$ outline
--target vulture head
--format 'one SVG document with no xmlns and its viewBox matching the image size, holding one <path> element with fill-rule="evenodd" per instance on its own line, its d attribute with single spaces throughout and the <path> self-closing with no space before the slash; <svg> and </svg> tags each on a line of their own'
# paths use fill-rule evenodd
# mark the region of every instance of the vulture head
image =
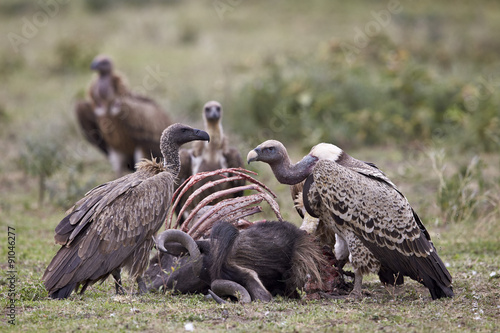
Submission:
<svg viewBox="0 0 500 333">
<path fill-rule="evenodd" d="M 208 133 L 202 130 L 193 128 L 187 125 L 179 123 L 175 123 L 166 128 L 163 132 L 160 141 L 162 151 L 166 151 L 169 146 L 179 149 L 178 148 L 182 145 L 189 142 L 198 140 L 205 141 L 211 141 Z"/>
<path fill-rule="evenodd" d="M 308 153 L 301 161 L 300 161 L 292 165 L 292 164 L 285 146 L 281 142 L 274 140 L 268 140 L 259 145 L 248 153 L 247 158 L 248 163 L 255 161 L 261 161 L 269 164 L 275 176 L 280 183 L 284 184 L 293 185 L 301 182 L 308 176 L 310 175 L 319 158 Z"/>
<path fill-rule="evenodd" d="M 113 69 L 113 65 L 112 61 L 110 57 L 105 55 L 97 55 L 93 60 L 91 64 L 91 70 L 95 70 L 96 71 L 101 75 L 106 75 L 111 73 Z"/>
<path fill-rule="evenodd" d="M 204 120 L 208 123 L 215 123 L 219 121 L 222 117 L 222 107 L 220 103 L 216 101 L 209 101 L 204 105 L 203 110 L 203 116 Z"/>
<path fill-rule="evenodd" d="M 174 174 L 176 178 L 180 170 L 179 151 L 180 146 L 186 143 L 197 140 L 204 141 L 210 141 L 210 137 L 208 133 L 202 130 L 193 128 L 189 126 L 179 123 L 175 123 L 166 128 L 163 132 L 160 139 L 160 148 L 164 157 L 165 167 L 169 168 Z"/>
</svg>

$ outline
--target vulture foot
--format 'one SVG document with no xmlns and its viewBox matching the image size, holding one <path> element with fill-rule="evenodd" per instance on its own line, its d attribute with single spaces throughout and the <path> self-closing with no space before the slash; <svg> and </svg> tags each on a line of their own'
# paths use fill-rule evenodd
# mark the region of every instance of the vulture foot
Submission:
<svg viewBox="0 0 500 333">
<path fill-rule="evenodd" d="M 121 276 L 121 269 L 117 269 L 112 272 L 112 275 L 115 281 L 115 286 L 116 294 L 119 295 L 123 295 L 126 293 L 125 290 L 122 285 Z"/>
</svg>

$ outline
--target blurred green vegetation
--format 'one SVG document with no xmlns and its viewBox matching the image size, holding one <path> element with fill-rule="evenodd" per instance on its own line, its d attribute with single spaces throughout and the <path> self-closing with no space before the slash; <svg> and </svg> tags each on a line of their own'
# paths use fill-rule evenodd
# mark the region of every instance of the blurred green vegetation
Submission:
<svg viewBox="0 0 500 333">
<path fill-rule="evenodd" d="M 387 38 L 378 37 L 376 41 L 379 52 L 375 52 L 362 61 L 356 61 L 352 66 L 346 66 L 343 50 L 334 44 L 323 59 L 317 60 L 312 53 L 307 57 L 295 58 L 283 56 L 270 59 L 266 64 L 266 71 L 244 87 L 233 103 L 240 105 L 239 110 L 248 116 L 251 126 L 244 127 L 242 134 L 245 139 L 257 144 L 263 135 L 254 136 L 255 128 L 267 135 L 272 132 L 278 140 L 299 142 L 305 151 L 318 142 L 334 142 L 345 148 L 365 146 L 395 144 L 403 148 L 413 144 L 428 145 L 435 141 L 440 141 L 446 145 L 454 145 L 461 151 L 498 151 L 500 147 L 500 95 L 494 93 L 499 81 L 490 75 L 473 76 L 466 79 L 435 68 L 419 60 L 419 56 L 400 45 L 396 45 Z"/>
<path fill-rule="evenodd" d="M 20 326 L 34 331 L 44 324 L 54 330 L 97 330 L 87 318 L 96 319 L 103 330 L 130 330 L 138 319 L 142 329 L 165 329 L 165 317 L 172 329 L 183 330 L 184 322 L 202 318 L 196 324 L 196 330 L 238 328 L 243 331 L 323 328 L 346 330 L 389 330 L 394 327 L 412 331 L 498 331 L 498 280 L 498 260 L 500 232 L 500 40 L 500 1 L 400 1 L 400 11 L 387 16 L 390 1 L 291 0 L 257 1 L 133 0 L 75 1 L 43 0 L 51 9 L 34 0 L 2 0 L 0 8 L 0 77 L 3 83 L 0 92 L 0 226 L 14 226 L 18 235 Z M 313 310 L 305 310 L 303 303 L 280 300 L 266 305 L 265 315 L 261 304 L 218 308 L 218 318 L 213 317 L 213 304 L 196 297 L 175 298 L 174 306 L 161 295 L 148 295 L 130 300 L 112 299 L 112 282 L 93 287 L 82 299 L 76 296 L 66 303 L 48 302 L 40 278 L 55 250 L 52 232 L 66 210 L 90 188 L 115 177 L 106 158 L 82 139 L 73 111 L 75 101 L 83 97 L 93 74 L 89 69 L 91 59 L 100 52 L 112 56 L 118 70 L 126 75 L 132 88 L 142 87 L 151 67 L 163 74 L 158 83 L 146 93 L 165 107 L 175 120 L 202 127 L 201 108 L 206 101 L 216 99 L 224 105 L 224 130 L 243 155 L 266 139 L 281 139 L 295 162 L 320 141 L 335 143 L 356 158 L 376 163 L 401 189 L 428 228 L 443 260 L 450 265 L 457 298 L 428 303 L 426 291 L 409 282 L 398 296 L 382 289 L 374 276 L 364 284 L 376 295 L 358 303 L 307 303 Z M 294 223 L 300 223 L 289 196 L 289 187 L 277 183 L 266 164 L 252 165 L 259 178 L 277 193 L 283 216 Z M 48 194 L 43 206 L 37 204 L 40 192 Z M 141 310 L 131 315 L 132 302 Z M 0 248 L 0 256 L 6 257 L 5 247 Z M 42 177 L 44 190 L 38 192 Z"/>
<path fill-rule="evenodd" d="M 426 2 L 401 2 L 401 10 L 380 21 L 380 13 L 388 13 L 388 4 L 383 1 L 349 4 L 319 0 L 307 5 L 300 2 L 226 2 L 223 13 L 213 2 L 200 4 L 194 1 L 107 1 L 76 3 L 53 2 L 44 6 L 27 1 L 4 1 L 0 6 L 4 35 L 17 34 L 27 40 L 16 46 L 8 37 L 0 42 L 0 70 L 5 88 L 0 94 L 0 138 L 5 145 L 5 156 L 0 167 L 4 172 L 17 171 L 12 161 L 23 160 L 27 174 L 48 177 L 47 167 L 32 168 L 45 154 L 49 171 L 57 176 L 48 184 L 53 202 L 69 204 L 87 186 L 111 178 L 111 173 L 95 177 L 91 170 L 98 167 L 108 171 L 107 161 L 81 138 L 73 114 L 74 101 L 83 97 L 92 74 L 89 69 L 90 60 L 98 53 L 107 53 L 113 57 L 119 71 L 125 73 L 132 88 L 140 87 L 150 67 L 162 73 L 160 82 L 146 92 L 167 108 L 175 120 L 202 126 L 200 109 L 206 100 L 217 99 L 225 105 L 224 128 L 243 154 L 264 140 L 274 138 L 285 143 L 294 158 L 298 158 L 320 141 L 335 143 L 353 155 L 367 150 L 400 151 L 425 156 L 427 171 L 432 162 L 427 151 L 444 149 L 446 158 L 442 163 L 451 167 L 435 173 L 427 186 L 422 178 L 414 197 L 420 198 L 422 190 L 437 193 L 430 199 L 421 199 L 426 212 L 445 221 L 460 220 L 472 215 L 452 212 L 459 197 L 476 211 L 491 210 L 473 200 L 487 200 L 485 196 L 461 197 L 462 182 L 473 183 L 482 194 L 493 191 L 500 181 L 499 173 L 473 177 L 465 172 L 474 156 L 486 154 L 475 169 L 495 165 L 500 144 L 499 43 L 494 31 L 500 28 L 500 4 L 489 2 L 479 6 L 462 1 L 456 6 Z M 372 158 L 381 167 L 393 165 L 390 153 Z M 46 153 L 43 145 L 52 145 L 65 154 Z M 397 173 L 404 183 L 418 181 Z M 367 27 L 371 24 L 380 27 L 373 34 Z M 46 140 L 46 131 L 53 132 L 51 140 Z"/>
</svg>

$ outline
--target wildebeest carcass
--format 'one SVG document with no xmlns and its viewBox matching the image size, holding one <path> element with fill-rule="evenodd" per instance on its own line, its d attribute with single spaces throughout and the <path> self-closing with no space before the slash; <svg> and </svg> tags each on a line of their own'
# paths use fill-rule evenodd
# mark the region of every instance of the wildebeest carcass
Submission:
<svg viewBox="0 0 500 333">
<path fill-rule="evenodd" d="M 215 298 L 221 300 L 216 296 L 239 296 L 242 303 L 253 300 L 270 301 L 275 294 L 290 297 L 299 297 L 298 290 L 303 290 L 306 283 L 312 281 L 322 284 L 319 269 L 324 260 L 320 250 L 309 235 L 292 224 L 282 220 L 278 206 L 271 191 L 248 175 L 244 169 L 217 170 L 216 172 L 223 173 L 231 172 L 232 176 L 225 178 L 243 177 L 252 183 L 241 188 L 217 192 L 199 204 L 181 226 L 181 230 L 168 229 L 157 237 L 157 248 L 161 251 L 152 260 L 149 268 L 145 275 L 151 289 L 173 290 L 181 293 L 210 292 Z M 264 200 L 268 202 L 278 217 L 278 221 L 264 221 L 252 223 L 240 220 L 242 216 L 246 216 L 261 211 L 261 206 L 251 206 Z M 258 192 L 247 196 L 223 200 L 212 207 L 205 207 L 209 202 L 226 194 L 231 190 L 240 190 L 244 188 Z M 189 229 L 185 227 L 196 214 L 201 215 Z M 191 184 L 213 172 L 197 175 Z M 187 183 L 184 187 L 180 187 L 178 195 L 182 195 L 183 188 L 191 185 Z M 189 253 L 189 256 L 180 256 L 181 253 Z M 211 186 L 210 182 L 203 186 Z"/>
</svg>

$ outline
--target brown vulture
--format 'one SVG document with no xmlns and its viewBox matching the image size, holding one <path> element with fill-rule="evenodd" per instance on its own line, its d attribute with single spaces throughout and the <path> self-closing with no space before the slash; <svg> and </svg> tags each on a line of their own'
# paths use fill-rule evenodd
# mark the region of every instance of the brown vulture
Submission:
<svg viewBox="0 0 500 333">
<path fill-rule="evenodd" d="M 285 148 L 279 141 L 269 140 L 258 146 L 248 154 L 247 161 L 263 161 L 270 165 L 275 176 L 280 183 L 292 185 L 305 181 L 303 188 L 303 201 L 305 209 L 310 215 L 319 219 L 318 231 L 328 233 L 330 238 L 336 234 L 347 246 L 346 252 L 354 268 L 355 276 L 354 296 L 361 295 L 362 276 L 369 272 L 378 272 L 382 281 L 386 280 L 396 281 L 401 276 L 407 276 L 421 283 L 428 288 L 433 299 L 453 296 L 451 275 L 438 255 L 427 231 L 405 197 L 387 177 L 374 165 L 355 159 L 336 146 L 322 143 L 315 146 L 301 161 L 292 165 Z"/>
<path fill-rule="evenodd" d="M 234 168 L 243 167 L 244 163 L 240 154 L 236 148 L 229 145 L 228 140 L 223 131 L 222 122 L 223 109 L 220 103 L 215 101 L 209 101 L 203 107 L 202 113 L 205 129 L 209 134 L 211 139 L 210 142 L 194 142 L 192 149 L 182 149 L 180 153 L 181 159 L 181 170 L 179 174 L 179 185 L 192 175 L 201 172 L 211 171 L 226 168 Z M 188 212 L 194 208 L 205 196 L 227 188 L 235 187 L 244 185 L 245 180 L 236 180 L 231 182 L 221 184 L 204 191 L 202 196 L 198 196 L 189 207 Z M 197 184 L 184 195 L 178 210 L 183 206 L 186 199 L 193 191 L 202 186 L 205 182 L 219 178 L 215 176 Z M 237 192 L 234 196 L 241 196 L 243 192 Z"/>
<path fill-rule="evenodd" d="M 182 144 L 196 140 L 209 140 L 209 135 L 204 131 L 195 129 L 182 124 L 174 124 L 163 131 L 160 143 L 164 159 L 163 163 L 158 163 L 154 160 L 144 160 L 138 163 L 136 172 L 98 186 L 90 191 L 70 209 L 67 215 L 60 222 L 55 230 L 55 241 L 62 246 L 49 264 L 42 278 L 50 296 L 58 299 L 67 298 L 72 292 L 82 286 L 81 293 L 90 285 L 112 274 L 117 283 L 117 293 L 119 289 L 121 267 L 127 268 L 131 277 L 137 280 L 141 292 L 145 289 L 141 277 L 147 266 L 150 252 L 154 243 L 153 237 L 165 221 L 173 193 L 174 183 L 180 169 L 179 148 Z"/>
<path fill-rule="evenodd" d="M 77 102 L 75 110 L 77 119 L 86 139 L 106 154 L 117 176 L 123 175 L 127 169 L 133 171 L 136 162 L 144 158 L 156 157 L 161 158 L 161 153 L 159 149 L 159 141 L 162 131 L 172 123 L 170 118 L 157 103 L 146 97 L 133 94 L 128 88 L 122 77 L 114 72 L 112 60 L 108 56 L 99 55 L 92 62 L 91 69 L 97 71 L 98 77 L 91 83 L 88 94 L 90 100 Z"/>
</svg>

